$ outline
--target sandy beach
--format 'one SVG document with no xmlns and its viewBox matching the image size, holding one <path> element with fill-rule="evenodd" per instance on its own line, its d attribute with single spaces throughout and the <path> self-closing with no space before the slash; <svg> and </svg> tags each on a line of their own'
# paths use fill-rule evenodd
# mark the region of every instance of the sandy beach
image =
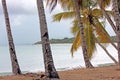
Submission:
<svg viewBox="0 0 120 80">
<path fill-rule="evenodd" d="M 106 66 L 102 67 L 97 67 L 93 69 L 88 69 L 82 68 L 70 70 L 64 71 L 60 71 L 58 72 L 61 80 L 120 80 L 120 68 L 119 70 L 118 66 Z M 0 76 L 0 80 L 34 80 L 37 78 L 35 77 L 41 75 L 41 73 L 36 73 L 38 74 L 28 74 L 13 76 Z"/>
</svg>

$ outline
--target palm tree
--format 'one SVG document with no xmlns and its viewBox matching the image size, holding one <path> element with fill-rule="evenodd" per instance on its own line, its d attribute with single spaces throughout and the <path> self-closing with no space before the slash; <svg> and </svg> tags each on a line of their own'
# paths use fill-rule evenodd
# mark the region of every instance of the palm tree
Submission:
<svg viewBox="0 0 120 80">
<path fill-rule="evenodd" d="M 105 8 L 110 5 L 110 1 L 112 0 L 96 0 L 103 14 L 109 23 L 116 34 L 117 34 L 116 27 L 111 19 L 109 14 L 106 12 Z M 118 50 L 117 46 L 111 41 L 111 44 Z M 111 15 L 113 15 L 112 13 Z"/>
<path fill-rule="evenodd" d="M 8 39 L 9 44 L 9 48 L 11 60 L 12 66 L 12 71 L 14 75 L 21 74 L 21 71 L 19 67 L 18 61 L 16 55 L 15 48 L 12 36 L 10 25 L 9 17 L 7 9 L 6 0 L 2 0 L 2 4 L 5 18 L 6 27 Z"/>
<path fill-rule="evenodd" d="M 96 9 L 90 9 L 90 7 L 88 11 L 88 9 L 83 10 L 82 15 L 82 21 L 85 28 L 84 33 L 85 31 L 86 36 L 85 37 L 87 43 L 87 47 L 88 53 L 89 58 L 91 58 L 93 53 L 95 49 L 95 41 L 96 41 L 95 37 L 101 39 L 98 41 L 97 42 L 107 43 L 111 42 L 109 34 L 106 32 L 104 28 L 99 21 L 100 20 L 96 20 L 94 19 L 101 18 L 102 16 L 102 11 L 100 9 L 94 8 Z M 81 47 L 81 38 L 79 37 L 80 35 L 80 33 L 78 25 L 78 21 L 75 19 L 73 22 L 72 32 L 75 36 L 76 34 L 76 36 L 71 49 L 72 55 L 73 57 L 73 52 L 77 50 L 80 45 Z M 70 18 L 74 19 L 75 14 L 74 10 L 69 11 L 63 12 L 62 12 L 54 15 L 53 17 L 53 21 L 61 21 L 63 19 L 70 19 Z M 113 58 L 115 57 L 112 57 L 103 45 L 99 44 L 104 50 L 107 54 L 115 63 L 116 65 L 117 61 Z M 61 2 L 59 3 L 63 5 L 65 3 Z M 106 12 L 110 13 L 109 11 Z M 97 33 L 97 37 L 96 35 Z"/>
<path fill-rule="evenodd" d="M 82 2 L 81 3 L 82 0 L 67 0 L 67 2 L 71 2 L 72 1 L 74 3 L 74 7 L 76 12 L 76 17 L 78 20 L 78 24 L 80 28 L 80 33 L 81 35 L 80 36 L 82 40 L 82 49 L 85 63 L 87 69 L 88 68 L 93 68 L 93 66 L 90 61 L 88 57 L 88 53 L 86 45 L 85 37 L 83 36 L 85 36 L 84 32 L 84 28 L 82 23 L 80 14 L 80 10 L 79 6 L 80 5 L 81 7 L 82 5 L 81 6 Z M 58 0 L 48 0 L 48 3 L 46 4 L 50 4 L 51 8 L 52 11 L 57 3 L 57 1 L 60 1 Z M 66 2 L 66 0 L 59 0 L 62 1 Z M 78 2 L 79 4 L 78 6 Z"/>
<path fill-rule="evenodd" d="M 85 64 L 87 68 L 93 68 L 93 67 L 88 57 L 88 50 L 87 51 L 86 40 L 85 39 L 84 27 L 82 22 L 82 19 L 81 19 L 81 12 L 80 12 L 80 9 L 81 8 L 78 3 L 80 2 L 80 4 L 82 4 L 82 0 L 73 0 L 75 11 L 76 12 L 76 18 L 78 20 L 78 25 L 80 27 L 80 37 L 81 37 L 81 42 L 82 42 L 82 51 L 83 51 L 83 57 L 84 57 Z M 81 5 L 81 6 L 83 6 Z"/>
<path fill-rule="evenodd" d="M 112 27 L 115 33 L 116 33 L 117 39 L 117 44 L 118 58 L 118 64 L 120 67 L 120 15 L 119 17 L 120 13 L 120 1 L 118 0 L 102 0 L 98 2 L 99 5 L 103 12 L 103 13 Z M 110 1 L 112 1 L 113 7 L 113 14 L 114 20 L 116 24 L 115 26 L 114 24 L 107 13 L 106 13 L 104 8 L 110 4 Z M 97 1 L 98 0 L 96 0 L 96 1 Z"/>
<path fill-rule="evenodd" d="M 118 1 L 120 0 L 112 0 L 113 6 L 114 18 L 116 25 L 116 29 L 117 35 L 116 33 L 117 37 L 117 41 L 118 53 L 118 61 L 119 61 L 118 65 L 120 66 L 120 15 L 119 6 L 120 4 L 118 4 L 119 2 Z"/>
<path fill-rule="evenodd" d="M 37 4 L 39 17 L 40 23 L 41 36 L 42 42 L 42 47 L 44 59 L 45 71 L 46 77 L 47 75 L 48 80 L 51 79 L 49 80 L 56 78 L 54 79 L 59 79 L 58 73 L 57 72 L 54 66 L 54 62 L 53 61 L 51 49 L 50 45 L 48 32 L 47 28 L 47 24 L 44 10 L 43 1 L 44 0 L 37 0 Z"/>
</svg>

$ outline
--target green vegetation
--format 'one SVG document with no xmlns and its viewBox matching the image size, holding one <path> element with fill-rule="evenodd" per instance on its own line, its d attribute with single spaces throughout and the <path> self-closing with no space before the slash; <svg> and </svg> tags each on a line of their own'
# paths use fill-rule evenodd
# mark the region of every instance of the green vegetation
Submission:
<svg viewBox="0 0 120 80">
<path fill-rule="evenodd" d="M 65 43 L 72 43 L 74 39 L 75 38 L 66 38 L 62 39 L 51 39 L 50 42 L 52 44 Z M 116 42 L 116 37 L 115 36 L 111 36 L 111 40 L 114 42 Z M 33 44 L 37 45 L 35 44 L 41 44 L 41 41 L 39 41 Z"/>
<path fill-rule="evenodd" d="M 75 38 L 65 38 L 63 39 L 52 39 L 51 38 L 50 43 L 54 44 L 61 43 L 72 43 L 74 39 Z M 43 42 L 39 41 L 35 43 L 33 44 L 41 44 Z"/>
</svg>

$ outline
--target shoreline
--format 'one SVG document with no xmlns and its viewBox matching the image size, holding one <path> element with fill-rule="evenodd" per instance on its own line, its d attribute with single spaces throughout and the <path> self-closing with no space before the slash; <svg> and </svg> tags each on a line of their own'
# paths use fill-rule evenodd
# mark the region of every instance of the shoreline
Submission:
<svg viewBox="0 0 120 80">
<path fill-rule="evenodd" d="M 62 71 L 58 71 L 58 73 L 60 77 L 61 80 L 120 80 L 120 69 L 118 69 L 118 66 L 104 66 L 100 67 L 96 67 L 92 69 L 81 68 L 70 70 Z M 37 78 L 35 77 L 39 77 L 45 74 L 41 72 L 37 73 L 30 73 L 19 75 L 12 75 L 0 76 L 0 80 L 33 80 Z"/>
<path fill-rule="evenodd" d="M 63 68 L 57 68 L 58 73 L 59 72 L 63 71 L 64 73 L 64 71 L 75 70 L 80 69 L 84 69 L 86 67 L 79 66 L 75 66 L 77 67 L 69 68 L 71 67 Z M 107 63 L 103 64 L 100 64 L 96 66 L 94 66 L 95 68 L 100 67 L 112 66 L 116 66 L 115 65 L 114 63 Z M 40 72 L 44 73 L 44 71 L 38 71 L 40 70 L 36 71 L 22 71 L 22 74 L 31 73 L 42 73 Z M 9 76 L 13 75 L 12 72 L 2 72 L 1 71 L 0 76 Z"/>
</svg>

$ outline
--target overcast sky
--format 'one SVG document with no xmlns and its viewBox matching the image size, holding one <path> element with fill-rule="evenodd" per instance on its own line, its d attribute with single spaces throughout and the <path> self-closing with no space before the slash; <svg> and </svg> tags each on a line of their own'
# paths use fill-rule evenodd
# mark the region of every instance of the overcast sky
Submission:
<svg viewBox="0 0 120 80">
<path fill-rule="evenodd" d="M 40 41 L 40 33 L 39 22 L 37 8 L 36 4 L 36 0 L 6 0 L 8 8 L 10 19 L 11 27 L 14 40 L 15 44 L 32 44 L 38 41 Z M 46 14 L 47 21 L 49 33 L 50 39 L 53 38 L 57 38 L 72 37 L 72 34 L 70 32 L 71 21 L 68 21 L 66 20 L 59 23 L 60 22 L 52 22 L 52 15 L 61 11 L 60 6 L 58 6 L 50 15 L 49 9 L 47 9 L 45 10 Z M 0 45 L 2 44 L 6 44 L 8 43 L 7 40 L 6 30 L 4 21 L 4 17 L 2 7 L 1 0 L 0 3 Z M 110 29 L 108 29 L 109 33 L 112 35 L 114 35 L 113 31 Z"/>
<path fill-rule="evenodd" d="M 32 44 L 36 42 L 36 41 L 40 41 L 40 33 L 39 22 L 37 8 L 36 4 L 36 0 L 6 0 L 8 8 L 10 20 L 12 32 L 15 44 Z M 72 37 L 72 34 L 70 32 L 70 26 L 71 22 L 69 21 L 56 22 L 57 23 L 52 22 L 52 18 L 51 18 L 54 13 L 59 12 L 60 12 L 60 7 L 57 7 L 56 10 L 54 10 L 50 15 L 50 13 L 49 9 L 44 10 L 46 11 L 46 15 L 48 26 L 49 33 L 50 39 L 53 38 L 57 38 Z M 2 7 L 1 0 L 0 2 L 0 44 L 6 44 L 8 43 L 7 40 L 6 30 L 4 21 L 4 17 Z"/>
</svg>

